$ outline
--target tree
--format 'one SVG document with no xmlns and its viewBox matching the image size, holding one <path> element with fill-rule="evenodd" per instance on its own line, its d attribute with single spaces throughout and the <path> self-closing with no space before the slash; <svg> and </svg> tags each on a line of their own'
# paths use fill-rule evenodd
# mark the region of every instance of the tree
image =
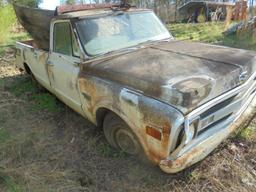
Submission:
<svg viewBox="0 0 256 192">
<path fill-rule="evenodd" d="M 66 4 L 69 5 L 77 3 L 76 2 L 76 0 L 66 0 Z"/>
<path fill-rule="evenodd" d="M 43 1 L 41 0 L 11 0 L 11 2 L 26 6 L 33 7 L 38 7 L 38 5 Z"/>
</svg>

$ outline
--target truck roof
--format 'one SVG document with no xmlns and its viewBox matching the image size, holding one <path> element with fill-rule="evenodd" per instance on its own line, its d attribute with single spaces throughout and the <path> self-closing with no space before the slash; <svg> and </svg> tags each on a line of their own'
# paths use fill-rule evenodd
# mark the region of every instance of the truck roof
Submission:
<svg viewBox="0 0 256 192">
<path fill-rule="evenodd" d="M 22 25 L 30 34 L 33 38 L 35 42 L 38 47 L 45 50 L 49 50 L 49 42 L 50 24 L 53 19 L 62 19 L 79 18 L 83 18 L 83 17 L 110 13 L 116 11 L 125 11 L 129 12 L 136 11 L 142 11 L 148 9 L 139 9 L 135 7 L 125 4 L 125 6 L 121 6 L 120 4 L 93 4 L 87 5 L 89 4 L 79 5 L 69 5 L 57 7 L 56 11 L 52 10 L 48 10 L 28 7 L 22 6 L 17 4 L 13 4 L 15 12 L 19 21 Z"/>
<path fill-rule="evenodd" d="M 106 14 L 111 13 L 115 11 L 124 11 L 128 12 L 139 11 L 143 11 L 148 10 L 150 9 L 145 9 L 137 8 L 132 6 L 128 7 L 120 7 L 120 5 L 118 4 L 85 4 L 83 5 L 66 5 L 57 7 L 57 11 L 58 15 L 56 18 L 60 17 L 61 18 L 76 18 L 89 16 L 93 15 Z"/>
</svg>

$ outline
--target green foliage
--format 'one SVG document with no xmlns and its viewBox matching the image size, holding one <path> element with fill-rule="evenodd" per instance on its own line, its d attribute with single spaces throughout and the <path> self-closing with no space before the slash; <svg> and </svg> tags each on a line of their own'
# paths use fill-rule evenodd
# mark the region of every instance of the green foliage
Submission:
<svg viewBox="0 0 256 192">
<path fill-rule="evenodd" d="M 48 93 L 40 93 L 36 85 L 28 78 L 23 80 L 22 80 L 13 85 L 10 89 L 10 92 L 16 96 L 24 100 L 32 100 L 32 102 L 31 109 L 37 111 L 42 110 L 46 110 L 52 112 L 58 111 L 59 110 L 59 106 L 57 104 L 56 97 Z"/>
<path fill-rule="evenodd" d="M 4 89 L 4 85 L 5 85 L 4 79 L 0 79 L 0 91 Z"/>
<path fill-rule="evenodd" d="M 1 122 L 2 117 L 0 117 L 0 144 L 3 143 L 7 140 L 8 140 L 10 135 L 9 134 L 6 129 L 5 129 L 2 127 L 1 126 L 2 123 Z"/>
<path fill-rule="evenodd" d="M 226 36 L 222 33 L 225 31 L 225 23 L 203 23 L 201 24 L 172 24 L 168 26 L 167 26 L 176 39 L 183 40 L 201 41 L 202 42 L 217 44 L 234 47 L 247 49 L 256 50 L 256 39 L 253 40 L 253 36 L 249 34 L 246 34 L 240 37 L 236 36 L 237 35 L 230 36 Z"/>
<path fill-rule="evenodd" d="M 13 179 L 4 173 L 0 171 L 0 182 L 5 184 L 6 187 L 7 185 L 8 192 L 15 192 L 17 191 L 17 187 L 15 183 L 14 184 Z"/>
<path fill-rule="evenodd" d="M 256 138 L 256 125 L 252 126 L 250 126 L 240 131 L 237 136 L 240 140 L 241 139 L 248 141 L 254 141 Z"/>
<path fill-rule="evenodd" d="M 51 112 L 55 112 L 59 110 L 59 106 L 57 105 L 56 98 L 52 95 L 48 93 L 42 93 L 40 94 L 36 94 L 32 96 L 33 102 L 34 100 L 34 106 L 33 104 L 32 109 L 38 111 L 46 109 L 46 110 Z"/>
<path fill-rule="evenodd" d="M 20 32 L 20 31 L 15 32 L 15 30 L 17 26 L 17 22 L 16 18 L 15 13 L 12 6 L 10 5 L 6 5 L 8 6 L 0 6 L 0 56 L 4 54 L 5 51 L 4 50 L 8 47 L 14 46 L 15 42 L 20 40 L 24 40 L 29 38 L 28 34 L 24 32 Z"/>
<path fill-rule="evenodd" d="M 43 1 L 41 0 L 13 0 L 13 2 L 14 2 L 21 5 L 32 7 L 38 7 L 38 5 Z"/>
<path fill-rule="evenodd" d="M 18 82 L 12 86 L 10 91 L 12 91 L 10 92 L 16 96 L 16 97 L 20 97 L 25 99 L 26 97 L 27 96 L 32 93 L 32 94 L 36 92 L 37 88 L 36 87 L 31 81 L 30 79 L 26 79 L 22 80 Z"/>
<path fill-rule="evenodd" d="M 71 4 L 75 4 L 76 2 L 76 0 L 66 0 L 66 4 L 71 5 Z"/>
<path fill-rule="evenodd" d="M 8 6 L 0 7 L 0 40 L 0 44 L 3 44 L 10 35 L 10 31 L 11 29 L 14 25 L 16 21 L 16 17 L 13 9 L 11 5 L 6 5 Z"/>
<path fill-rule="evenodd" d="M 118 158 L 122 158 L 127 156 L 127 154 L 125 152 L 113 149 L 109 144 L 102 143 L 99 147 L 99 151 L 100 153 L 103 157 Z"/>
</svg>

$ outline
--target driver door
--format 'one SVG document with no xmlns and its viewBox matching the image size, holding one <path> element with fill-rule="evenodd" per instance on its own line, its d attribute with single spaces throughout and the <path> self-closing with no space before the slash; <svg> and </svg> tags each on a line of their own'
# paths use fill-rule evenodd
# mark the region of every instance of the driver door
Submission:
<svg viewBox="0 0 256 192">
<path fill-rule="evenodd" d="M 58 21 L 53 25 L 52 32 L 53 36 L 51 46 L 51 52 L 48 63 L 48 69 L 50 82 L 53 89 L 56 95 L 65 103 L 76 111 L 82 113 L 81 103 L 79 95 L 77 81 L 78 83 L 78 75 L 80 70 L 79 67 L 80 59 L 80 55 L 78 43 L 74 37 L 73 31 L 71 29 L 71 24 L 67 21 Z"/>
</svg>

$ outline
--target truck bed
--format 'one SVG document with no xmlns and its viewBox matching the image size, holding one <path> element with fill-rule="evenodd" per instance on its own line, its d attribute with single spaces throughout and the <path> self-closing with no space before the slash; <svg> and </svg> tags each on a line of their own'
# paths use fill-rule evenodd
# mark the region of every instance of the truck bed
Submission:
<svg viewBox="0 0 256 192">
<path fill-rule="evenodd" d="M 49 55 L 50 54 L 46 51 L 38 48 L 34 40 L 29 40 L 27 41 L 17 42 L 16 47 L 16 65 L 21 71 L 25 71 L 28 73 L 30 72 L 27 70 L 30 70 L 39 82 L 44 85 L 47 86 L 49 85 L 49 82 L 47 78 L 43 79 L 38 78 L 41 77 L 47 77 L 47 69 L 46 65 Z"/>
</svg>

